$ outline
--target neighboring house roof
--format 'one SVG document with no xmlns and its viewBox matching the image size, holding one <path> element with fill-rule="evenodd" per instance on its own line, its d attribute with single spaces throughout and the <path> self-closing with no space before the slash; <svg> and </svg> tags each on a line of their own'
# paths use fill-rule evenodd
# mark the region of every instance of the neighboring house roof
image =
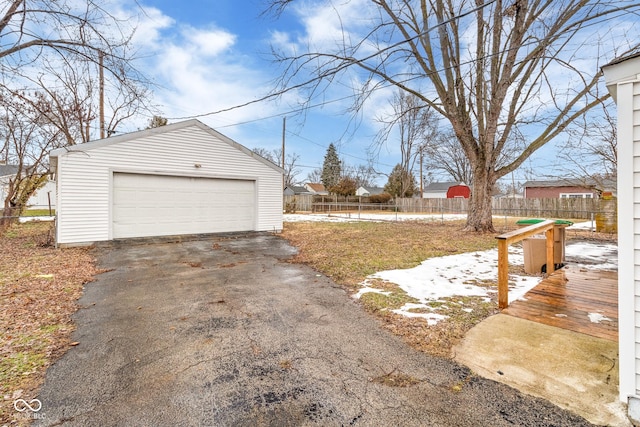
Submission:
<svg viewBox="0 0 640 427">
<path fill-rule="evenodd" d="M 358 189 L 360 190 L 361 189 L 363 190 L 370 195 L 376 195 L 381 194 L 384 192 L 384 188 L 378 187 L 368 187 L 362 186 Z"/>
<path fill-rule="evenodd" d="M 308 190 L 317 193 L 326 192 L 325 186 L 321 183 L 307 183 L 305 186 Z"/>
<path fill-rule="evenodd" d="M 165 133 L 195 126 L 201 129 L 234 148 L 259 161 L 279 172 L 284 174 L 284 169 L 275 164 L 213 129 L 196 119 L 192 119 L 186 121 L 116 136 L 52 150 L 50 154 L 50 170 L 55 173 L 57 169 L 58 157 L 70 152 L 86 152 L 97 148 L 129 141 L 141 138 Z"/>
<path fill-rule="evenodd" d="M 0 177 L 11 176 L 15 175 L 18 171 L 19 167 L 16 165 L 12 165 L 0 164 Z"/>
<path fill-rule="evenodd" d="M 467 185 L 462 182 L 455 181 L 453 182 L 433 182 L 428 185 L 424 188 L 423 192 L 446 192 L 450 187 L 458 185 Z"/>
<path fill-rule="evenodd" d="M 292 194 L 296 195 L 301 194 L 310 194 L 310 192 L 303 186 L 289 186 L 285 187 L 285 193 L 288 189 Z"/>
<path fill-rule="evenodd" d="M 529 188 L 536 187 L 540 188 L 557 187 L 578 187 L 604 189 L 617 189 L 617 184 L 616 180 L 608 178 L 596 181 L 592 178 L 588 177 L 583 179 L 577 178 L 569 178 L 553 180 L 542 180 L 538 181 L 534 180 L 525 182 L 523 187 Z"/>
</svg>

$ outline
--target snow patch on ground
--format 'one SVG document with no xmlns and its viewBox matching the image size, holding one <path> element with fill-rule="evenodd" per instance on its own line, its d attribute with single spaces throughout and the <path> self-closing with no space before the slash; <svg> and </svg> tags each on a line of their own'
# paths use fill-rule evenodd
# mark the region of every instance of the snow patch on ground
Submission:
<svg viewBox="0 0 640 427">
<path fill-rule="evenodd" d="M 368 286 L 364 284 L 366 282 L 363 282 L 363 287 L 352 297 L 357 298 L 361 298 L 362 294 L 370 292 L 377 293 L 385 295 L 390 295 L 391 292 L 382 290 L 377 288 L 373 288 Z"/>
<path fill-rule="evenodd" d="M 25 217 L 19 217 L 19 222 L 22 223 L 36 221 L 53 221 L 55 220 L 55 216 L 30 216 Z"/>
<path fill-rule="evenodd" d="M 440 321 L 447 318 L 447 316 L 440 314 L 432 312 L 428 313 L 418 312 L 412 312 L 408 310 L 411 308 L 423 308 L 423 305 L 419 304 L 404 304 L 406 305 L 396 310 L 392 310 L 392 312 L 411 318 L 422 318 L 426 320 L 428 325 L 432 326 L 437 324 Z M 414 307 L 406 307 L 410 305 Z"/>
<path fill-rule="evenodd" d="M 497 249 L 491 250 L 474 252 L 428 259 L 412 269 L 382 271 L 369 276 L 368 280 L 377 279 L 395 283 L 410 296 L 419 300 L 420 304 L 407 304 L 393 312 L 410 317 L 423 317 L 432 325 L 447 317 L 437 313 L 417 313 L 409 310 L 421 309 L 427 311 L 434 310 L 428 303 L 456 296 L 476 296 L 490 299 L 490 294 L 498 291 L 481 285 L 482 282 L 495 282 L 497 278 Z M 509 300 L 513 301 L 523 297 L 525 293 L 539 283 L 541 277 L 510 275 L 510 283 Z M 509 247 L 509 258 L 511 263 L 520 264 L 524 262 L 521 247 Z M 363 283 L 365 287 L 358 292 L 357 297 L 359 297 L 370 288 Z"/>
<path fill-rule="evenodd" d="M 603 321 L 612 321 L 612 319 L 605 317 L 603 314 L 599 313 L 588 313 L 589 320 L 593 323 L 600 323 Z"/>
<path fill-rule="evenodd" d="M 610 270 L 617 271 L 618 267 L 618 249 L 616 244 L 610 243 L 588 242 L 570 242 L 566 245 L 565 252 L 565 258 L 568 264 L 574 268 L 581 268 L 595 270 Z"/>
<path fill-rule="evenodd" d="M 425 221 L 443 221 L 464 220 L 467 218 L 466 214 L 415 214 L 393 213 L 324 213 L 320 214 L 283 214 L 283 222 L 355 222 L 360 220 L 375 221 L 414 221 L 418 220 Z"/>
</svg>

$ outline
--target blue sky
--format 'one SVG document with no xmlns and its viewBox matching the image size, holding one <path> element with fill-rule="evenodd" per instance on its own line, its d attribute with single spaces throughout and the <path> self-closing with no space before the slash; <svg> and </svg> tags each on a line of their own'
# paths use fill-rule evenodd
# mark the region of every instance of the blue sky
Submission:
<svg viewBox="0 0 640 427">
<path fill-rule="evenodd" d="M 299 109 L 299 99 L 295 96 L 285 96 L 281 99 L 252 105 L 222 114 L 208 115 L 203 114 L 243 104 L 266 95 L 272 87 L 277 71 L 269 54 L 274 35 L 279 32 L 294 33 L 304 31 L 303 26 L 289 15 L 283 15 L 279 20 L 261 14 L 265 6 L 263 1 L 247 0 L 240 5 L 232 0 L 192 1 L 186 6 L 173 1 L 151 0 L 140 3 L 146 13 L 139 31 L 143 46 L 141 50 L 146 57 L 141 67 L 160 86 L 155 89 L 155 100 L 161 112 L 173 122 L 193 116 L 251 149 L 258 147 L 271 150 L 281 148 L 283 117 L 287 115 L 286 153 L 298 153 L 301 172 L 297 178 L 303 181 L 310 170 L 321 166 L 329 143 L 334 143 L 347 163 L 352 165 L 365 164 L 367 159 L 366 151 L 377 130 L 366 124 L 359 127 L 357 136 L 345 136 L 348 126 L 345 122 L 345 104 L 312 109 L 306 114 L 287 113 Z M 398 160 L 384 157 L 378 166 L 383 172 L 388 172 Z M 381 179 L 383 185 L 387 178 Z"/>
<path fill-rule="evenodd" d="M 172 122 L 194 117 L 249 148 L 259 147 L 271 150 L 280 148 L 282 139 L 282 117 L 287 116 L 286 153 L 298 153 L 301 172 L 297 178 L 303 182 L 311 169 L 321 167 L 329 143 L 335 143 L 341 157 L 350 165 L 366 164 L 367 156 L 379 127 L 374 118 L 386 110 L 391 90 L 380 90 L 354 122 L 347 111 L 350 101 L 331 102 L 320 108 L 312 108 L 303 115 L 290 113 L 299 108 L 300 94 L 289 93 L 276 101 L 262 102 L 214 115 L 204 114 L 243 104 L 260 98 L 269 92 L 278 73 L 269 53 L 271 44 L 285 45 L 303 39 L 325 41 L 336 27 L 331 11 L 310 1 L 296 3 L 307 5 L 293 13 L 286 13 L 278 19 L 261 14 L 268 0 L 193 0 L 185 3 L 172 0 L 142 0 L 138 3 L 144 10 L 137 22 L 136 43 L 142 58 L 137 64 L 156 84 L 153 100 L 160 112 Z M 525 166 L 535 168 L 537 176 L 526 175 L 522 170 L 513 174 L 516 180 L 563 175 L 566 164 L 553 158 L 558 147 L 550 146 L 538 151 Z M 375 168 L 387 174 L 399 160 L 399 149 L 392 144 L 381 149 Z M 366 22 L 361 8 L 357 9 L 362 0 L 355 0 L 346 5 L 340 1 L 341 15 L 347 20 Z M 336 84 L 316 102 L 339 99 L 351 95 L 351 90 Z M 379 177 L 377 184 L 384 185 L 387 177 Z M 144 127 L 149 118 L 145 118 L 137 127 Z"/>
</svg>

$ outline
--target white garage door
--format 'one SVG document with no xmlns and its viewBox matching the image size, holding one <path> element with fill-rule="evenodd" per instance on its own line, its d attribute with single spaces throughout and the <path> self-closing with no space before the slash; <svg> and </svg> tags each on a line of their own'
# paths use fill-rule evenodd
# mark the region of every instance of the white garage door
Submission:
<svg viewBox="0 0 640 427">
<path fill-rule="evenodd" d="M 139 237 L 203 233 L 246 231 L 255 230 L 255 188 L 254 181 L 137 174 L 113 173 L 113 204 L 112 213 L 114 238 Z"/>
</svg>

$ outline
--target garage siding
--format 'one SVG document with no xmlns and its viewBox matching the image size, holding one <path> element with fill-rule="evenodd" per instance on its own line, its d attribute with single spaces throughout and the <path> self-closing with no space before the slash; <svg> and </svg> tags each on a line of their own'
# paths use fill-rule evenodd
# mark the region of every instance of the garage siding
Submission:
<svg viewBox="0 0 640 427">
<path fill-rule="evenodd" d="M 250 180 L 255 182 L 256 206 L 255 231 L 278 231 L 282 229 L 282 175 L 278 169 L 269 165 L 232 141 L 226 139 L 196 120 L 137 133 L 89 143 L 73 147 L 74 151 L 60 153 L 57 157 L 58 212 L 57 225 L 57 242 L 61 244 L 91 242 L 113 239 L 112 221 L 113 173 L 128 173 L 209 178 Z"/>
</svg>

